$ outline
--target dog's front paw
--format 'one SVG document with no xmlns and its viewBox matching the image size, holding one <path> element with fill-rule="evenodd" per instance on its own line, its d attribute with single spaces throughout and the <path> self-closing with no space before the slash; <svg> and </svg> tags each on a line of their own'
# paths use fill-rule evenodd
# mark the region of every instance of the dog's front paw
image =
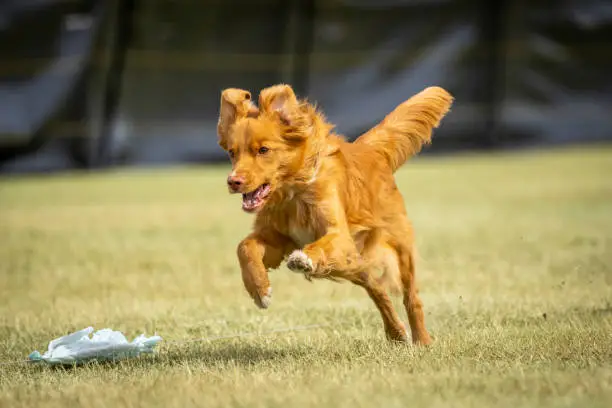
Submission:
<svg viewBox="0 0 612 408">
<path fill-rule="evenodd" d="M 287 267 L 294 272 L 298 273 L 302 273 L 308 279 L 309 279 L 314 270 L 313 262 L 302 250 L 297 250 L 292 252 L 289 256 L 287 260 Z"/>
<path fill-rule="evenodd" d="M 272 299 L 272 287 L 269 287 L 267 290 L 265 295 L 261 296 L 258 295 L 254 297 L 255 304 L 260 308 L 262 309 L 266 309 L 270 306 Z"/>
</svg>

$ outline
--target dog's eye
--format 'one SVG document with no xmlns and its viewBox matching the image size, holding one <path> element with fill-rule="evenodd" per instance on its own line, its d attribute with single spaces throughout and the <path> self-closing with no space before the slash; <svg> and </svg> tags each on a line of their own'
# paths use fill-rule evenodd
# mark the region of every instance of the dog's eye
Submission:
<svg viewBox="0 0 612 408">
<path fill-rule="evenodd" d="M 259 148 L 258 153 L 260 154 L 264 154 L 268 152 L 269 150 L 270 149 L 264 146 L 263 146 Z"/>
<path fill-rule="evenodd" d="M 234 152 L 233 150 L 229 150 L 228 153 L 230 158 L 234 158 L 235 153 Z"/>
</svg>

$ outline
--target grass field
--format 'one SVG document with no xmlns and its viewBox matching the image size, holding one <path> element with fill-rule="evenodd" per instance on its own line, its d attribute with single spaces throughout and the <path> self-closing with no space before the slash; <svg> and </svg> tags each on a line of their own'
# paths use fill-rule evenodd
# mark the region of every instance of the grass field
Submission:
<svg viewBox="0 0 612 408">
<path fill-rule="evenodd" d="M 50 339 L 91 325 L 122 330 L 130 337 L 157 332 L 165 339 L 157 355 L 113 364 L 92 364 L 71 370 L 21 364 L 0 365 L 0 406 L 183 407 L 271 406 L 388 407 L 422 406 L 571 407 L 612 407 L 612 147 L 601 147 L 507 154 L 418 159 L 399 170 L 397 178 L 416 229 L 420 256 L 419 273 L 428 326 L 436 341 L 428 350 L 386 343 L 381 320 L 369 298 L 358 287 L 324 281 L 311 283 L 283 268 L 273 273 L 274 298 L 270 310 L 258 311 L 243 289 L 235 255 L 236 243 L 249 231 L 251 218 L 240 210 L 239 198 L 227 195 L 223 181 L 228 168 L 193 168 L 107 172 L 102 174 L 7 178 L 0 180 L 0 362 L 20 360 L 36 349 L 44 352 Z M 214 341 L 172 344 L 168 342 L 244 332 L 258 332 L 310 324 L 330 325 L 312 330 Z"/>
</svg>

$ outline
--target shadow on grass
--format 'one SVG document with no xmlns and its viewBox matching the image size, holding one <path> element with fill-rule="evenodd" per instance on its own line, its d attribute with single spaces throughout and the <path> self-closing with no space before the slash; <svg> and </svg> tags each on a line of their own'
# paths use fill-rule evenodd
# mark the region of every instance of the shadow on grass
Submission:
<svg viewBox="0 0 612 408">
<path fill-rule="evenodd" d="M 298 359 L 307 355 L 316 353 L 316 350 L 304 345 L 289 347 L 286 344 L 281 347 L 268 344 L 266 345 L 246 343 L 242 344 L 231 343 L 223 344 L 200 344 L 195 346 L 174 348 L 160 352 L 155 359 L 166 364 L 181 364 L 186 362 L 195 363 L 201 363 L 205 365 L 210 366 L 229 363 L 244 367 L 256 365 L 266 362 L 276 362 L 293 359 Z"/>
<path fill-rule="evenodd" d="M 155 357 L 140 360 L 139 364 L 148 365 L 160 364 L 174 366 L 190 363 L 200 364 L 211 367 L 217 366 L 234 365 L 244 368 L 271 363 L 288 363 L 294 361 L 308 361 L 312 359 L 323 359 L 332 363 L 357 357 L 363 354 L 368 354 L 367 348 L 370 343 L 364 340 L 353 339 L 350 343 L 350 352 L 344 347 L 337 347 L 332 343 L 320 346 L 306 344 L 268 343 L 263 344 L 253 343 L 214 343 L 194 344 L 187 347 L 180 345 L 161 350 Z M 362 350 L 356 354 L 355 350 Z"/>
</svg>

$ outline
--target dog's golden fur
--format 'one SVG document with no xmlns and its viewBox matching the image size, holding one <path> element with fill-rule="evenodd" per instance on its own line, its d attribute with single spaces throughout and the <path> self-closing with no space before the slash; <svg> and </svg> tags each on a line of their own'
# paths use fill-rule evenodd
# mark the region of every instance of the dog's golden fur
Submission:
<svg viewBox="0 0 612 408">
<path fill-rule="evenodd" d="M 227 89 L 222 92 L 218 132 L 220 146 L 230 153 L 233 170 L 228 180 L 231 193 L 243 193 L 243 209 L 256 214 L 253 232 L 238 245 L 237 251 L 245 288 L 259 307 L 267 308 L 271 300 L 271 288 L 267 270 L 277 268 L 285 259 L 289 269 L 303 274 L 307 278 L 345 279 L 364 288 L 381 313 L 387 338 L 406 342 L 407 333 L 387 294 L 387 290 L 402 293 L 414 344 L 429 344 L 431 340 L 425 326 L 422 305 L 416 286 L 413 231 L 407 216 L 402 196 L 396 186 L 393 174 L 408 158 L 419 152 L 423 145 L 430 142 L 432 131 L 451 107 L 453 97 L 440 87 L 430 87 L 402 103 L 377 126 L 350 143 L 332 131 L 333 127 L 317 109 L 305 100 L 298 100 L 289 85 L 277 85 L 261 90 L 258 107 L 252 102 L 250 92 L 238 89 Z"/>
</svg>

